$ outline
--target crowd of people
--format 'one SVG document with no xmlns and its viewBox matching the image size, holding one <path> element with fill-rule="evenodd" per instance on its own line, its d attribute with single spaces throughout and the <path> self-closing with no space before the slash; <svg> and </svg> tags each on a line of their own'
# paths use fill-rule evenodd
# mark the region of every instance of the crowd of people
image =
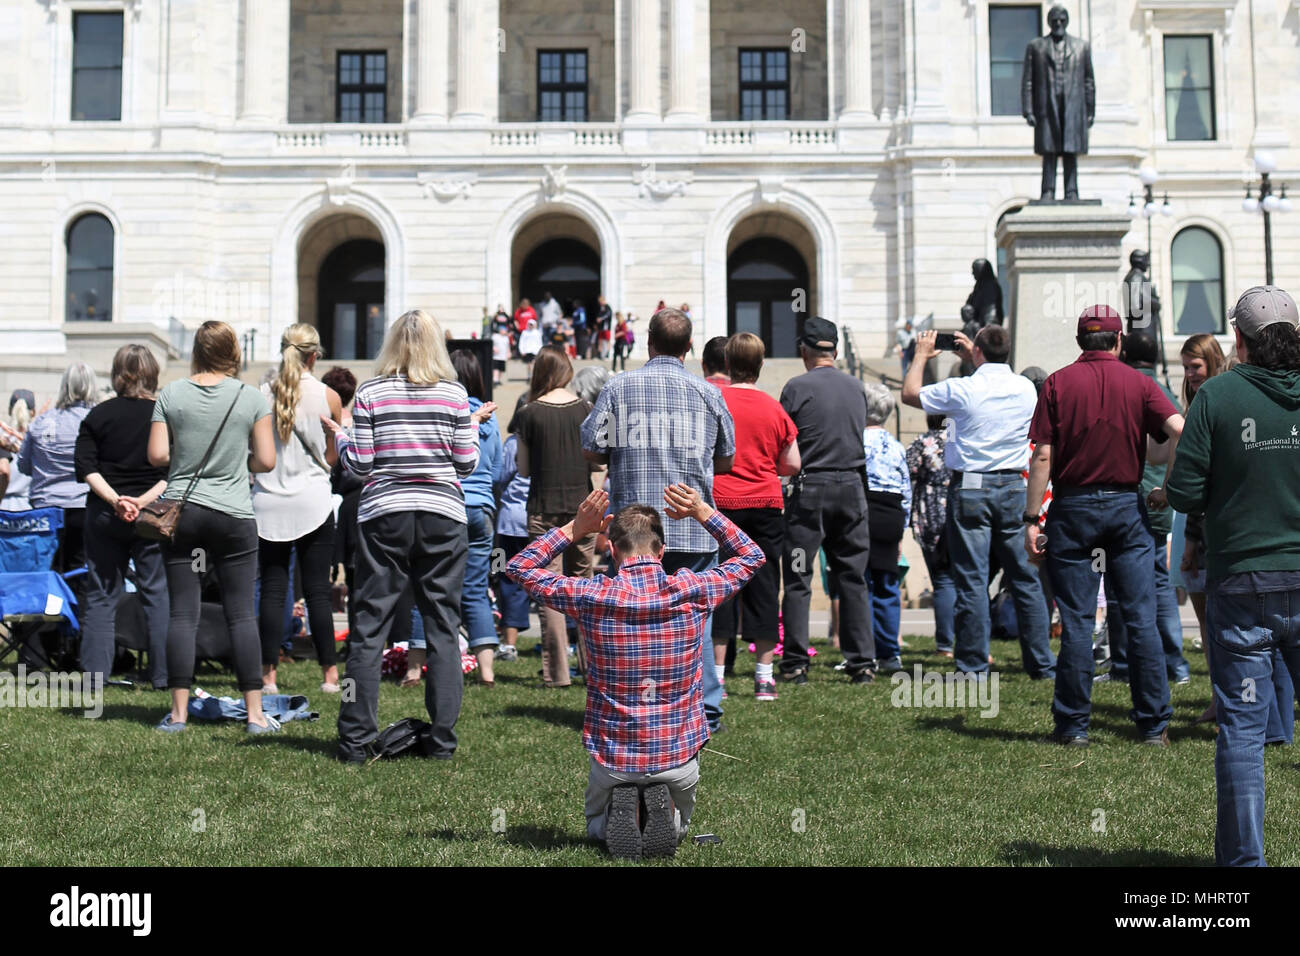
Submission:
<svg viewBox="0 0 1300 956">
<path fill-rule="evenodd" d="M 337 758 L 358 763 L 374 755 L 383 651 L 409 633 L 408 685 L 423 681 L 431 724 L 424 753 L 451 759 L 464 689 L 461 633 L 486 688 L 496 661 L 515 661 L 533 600 L 540 606 L 542 688 L 586 683 L 587 831 L 622 856 L 670 854 L 691 822 L 703 743 L 719 731 L 738 637 L 754 645 L 754 700 L 776 702 L 779 683 L 807 684 L 813 559 L 821 553 L 837 613 L 842 678 L 857 686 L 901 670 L 901 542 L 910 528 L 931 580 L 936 652 L 978 682 L 992 670 L 990 586 L 998 574 L 1012 606 L 1024 673 L 1054 683 L 1052 742 L 1087 748 L 1094 681 L 1127 681 L 1140 743 L 1169 746 L 1170 685 L 1190 681 L 1175 598 L 1175 568 L 1196 609 L 1214 686 L 1219 804 L 1216 856 L 1224 864 L 1263 863 L 1263 746 L 1291 738 L 1293 682 L 1300 655 L 1289 603 L 1300 582 L 1300 444 L 1293 420 L 1300 403 L 1300 317 L 1288 294 L 1271 286 L 1248 290 L 1230 313 L 1237 346 L 1228 360 L 1212 335 L 1196 335 L 1183 346 L 1183 404 L 1156 379 L 1157 344 L 1106 306 L 1088 307 L 1077 320 L 1078 360 L 1053 373 L 1010 367 L 1010 334 L 995 320 L 955 336 L 967 374 L 926 384 L 924 368 L 936 352 L 934 331 L 917 334 L 900 401 L 926 412 L 926 432 L 905 448 L 888 431 L 895 395 L 838 369 L 838 327 L 819 316 L 804 321 L 798 344 L 805 371 L 785 382 L 778 401 L 757 387 L 766 346 L 749 332 L 709 340 L 694 374 L 690 314 L 660 305 L 647 325 L 649 361 L 633 371 L 573 366 L 576 356 L 617 354 L 619 320 L 601 298 L 590 319 L 577 302 L 569 334 L 555 299 L 487 319 L 529 365 L 527 390 L 500 429 L 478 360 L 467 350 L 448 354 L 443 328 L 425 311 L 408 311 L 390 326 L 372 378 L 337 367 L 317 378 L 322 347 L 312 325 L 290 325 L 280 340 L 281 363 L 260 389 L 241 384 L 239 340 L 228 324 L 208 321 L 195 332 L 191 375 L 158 389 L 159 366 L 144 346 L 126 346 L 114 356 L 110 400 L 84 362 L 67 368 L 54 405 L 33 415 L 34 395 L 15 391 L 0 441 L 6 509 L 56 507 L 64 513 L 54 570 L 88 567 L 81 667 L 98 681 L 113 671 L 114 613 L 129 573 L 148 619 L 152 683 L 173 697 L 159 731 L 186 729 L 203 586 L 214 577 L 252 735 L 281 729 L 260 704 L 273 691 L 297 575 L 326 694 L 340 691 L 330 589 L 346 579 L 348 632 Z M 181 503 L 173 536 L 157 541 L 132 533 L 143 511 Z M 1098 600 L 1105 600 L 1108 671 L 1098 676 Z M 541 327 L 565 338 L 524 347 L 524 335 Z"/>
</svg>

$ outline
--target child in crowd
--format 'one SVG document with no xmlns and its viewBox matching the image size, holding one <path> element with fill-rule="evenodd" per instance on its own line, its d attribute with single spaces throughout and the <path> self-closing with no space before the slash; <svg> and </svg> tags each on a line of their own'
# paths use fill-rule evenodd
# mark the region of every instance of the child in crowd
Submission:
<svg viewBox="0 0 1300 956">
<path fill-rule="evenodd" d="M 671 856 L 688 829 L 699 776 L 698 755 L 708 738 L 701 688 L 702 664 L 701 634 L 708 615 L 752 577 L 765 561 L 763 552 L 753 541 L 685 484 L 674 484 L 664 490 L 665 512 L 669 518 L 698 520 L 731 556 L 717 567 L 704 573 L 682 570 L 670 576 L 663 571 L 664 535 L 658 511 L 644 505 L 632 505 L 606 516 L 609 497 L 603 489 L 590 493 L 569 525 L 550 530 L 510 561 L 506 573 L 539 601 L 578 620 L 587 663 L 587 698 L 583 740 L 591 760 L 585 803 L 588 835 L 605 841 L 612 855 L 637 859 L 643 856 Z M 567 577 L 546 569 L 575 540 L 606 531 L 617 572 L 613 577 Z"/>
</svg>

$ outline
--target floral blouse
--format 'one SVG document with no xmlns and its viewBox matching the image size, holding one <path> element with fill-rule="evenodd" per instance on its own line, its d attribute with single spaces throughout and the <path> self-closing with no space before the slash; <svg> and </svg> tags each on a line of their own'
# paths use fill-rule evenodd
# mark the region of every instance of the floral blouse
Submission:
<svg viewBox="0 0 1300 956">
<path fill-rule="evenodd" d="M 912 488 L 904 450 L 900 443 L 883 428 L 867 428 L 864 432 L 864 446 L 869 490 L 901 494 L 902 498 L 901 506 L 904 513 L 908 513 L 912 506 Z"/>
<path fill-rule="evenodd" d="M 915 489 L 910 512 L 911 527 L 914 537 L 924 550 L 932 552 L 937 549 L 941 541 L 946 521 L 947 498 L 950 473 L 944 461 L 945 429 L 939 428 L 930 431 L 915 440 L 906 452 L 907 467 Z"/>
</svg>

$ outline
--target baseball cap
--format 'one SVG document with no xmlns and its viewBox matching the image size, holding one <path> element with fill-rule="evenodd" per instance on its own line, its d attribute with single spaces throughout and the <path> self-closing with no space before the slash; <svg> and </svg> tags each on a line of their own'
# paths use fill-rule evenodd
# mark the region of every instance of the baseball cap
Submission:
<svg viewBox="0 0 1300 956">
<path fill-rule="evenodd" d="M 15 389 L 11 395 L 9 403 L 9 413 L 12 414 L 14 405 L 20 400 L 24 400 L 29 410 L 34 412 L 36 403 L 34 395 L 32 391 L 25 389 Z"/>
<path fill-rule="evenodd" d="M 1248 338 L 1252 338 L 1261 330 L 1269 325 L 1284 322 L 1294 327 L 1300 324 L 1300 319 L 1294 299 L 1285 291 L 1277 286 L 1266 285 L 1253 287 L 1242 294 L 1229 313 L 1230 322 Z"/>
<path fill-rule="evenodd" d="M 1122 332 L 1123 326 L 1121 317 L 1115 309 L 1107 305 L 1100 304 L 1087 307 L 1079 316 L 1077 330 L 1077 334 L 1086 334 L 1102 332 Z"/>
<path fill-rule="evenodd" d="M 818 349 L 833 349 L 837 347 L 838 337 L 837 329 L 834 323 L 815 315 L 806 320 L 803 333 L 800 339 L 801 344 Z"/>
</svg>

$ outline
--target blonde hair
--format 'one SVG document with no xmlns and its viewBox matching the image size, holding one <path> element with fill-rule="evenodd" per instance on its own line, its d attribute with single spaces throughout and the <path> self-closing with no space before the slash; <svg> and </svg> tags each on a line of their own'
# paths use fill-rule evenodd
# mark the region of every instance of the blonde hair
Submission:
<svg viewBox="0 0 1300 956">
<path fill-rule="evenodd" d="M 25 399 L 19 398 L 13 405 L 11 412 L 11 419 L 14 428 L 21 433 L 25 433 L 33 417 L 32 409 L 29 408 Z"/>
<path fill-rule="evenodd" d="M 377 376 L 402 376 L 413 384 L 430 385 L 445 381 L 457 381 L 457 376 L 449 358 L 442 329 L 434 318 L 423 310 L 415 309 L 405 313 L 392 324 L 387 333 L 377 361 L 376 372 Z"/>
<path fill-rule="evenodd" d="M 280 343 L 282 358 L 278 373 L 270 384 L 275 430 L 282 442 L 288 443 L 292 436 L 301 394 L 301 379 L 303 372 L 307 370 L 309 356 L 319 356 L 323 354 L 318 331 L 313 325 L 297 323 L 288 327 L 283 334 Z"/>
</svg>

